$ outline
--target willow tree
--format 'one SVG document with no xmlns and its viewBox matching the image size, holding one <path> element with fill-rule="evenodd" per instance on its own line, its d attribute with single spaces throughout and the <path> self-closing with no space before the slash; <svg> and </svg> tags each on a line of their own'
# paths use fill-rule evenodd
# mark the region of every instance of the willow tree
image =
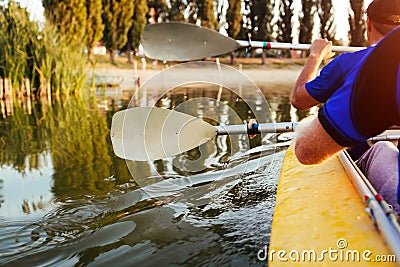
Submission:
<svg viewBox="0 0 400 267">
<path fill-rule="evenodd" d="M 301 27 L 299 27 L 299 43 L 307 44 L 312 42 L 312 33 L 314 26 L 315 3 L 315 1 L 313 0 L 302 0 L 302 9 L 300 14 L 299 17 Z"/>
<path fill-rule="evenodd" d="M 87 24 L 87 14 L 85 1 L 77 0 L 71 0 L 67 1 L 59 0 L 43 0 L 42 2 L 44 7 L 45 13 L 46 18 L 54 24 L 57 28 L 60 33 L 67 38 L 68 43 L 72 45 L 81 45 L 83 44 L 82 40 L 85 40 Z"/>
<path fill-rule="evenodd" d="M 363 13 L 364 7 L 364 0 L 350 0 L 351 10 L 350 10 L 348 19 L 350 27 L 349 35 L 350 39 L 350 45 L 353 46 L 363 46 L 367 43 L 366 42 L 365 36 L 366 28 L 365 22 L 363 18 L 364 12 Z"/>
<path fill-rule="evenodd" d="M 101 39 L 103 35 L 104 26 L 102 20 L 101 13 L 102 15 L 102 4 L 101 0 L 86 0 L 87 21 L 86 34 L 86 44 L 88 51 L 88 57 L 90 62 L 92 59 L 92 50 L 98 43 Z"/>
<path fill-rule="evenodd" d="M 114 55 L 115 51 L 123 47 L 127 43 L 128 39 L 128 32 L 132 25 L 132 19 L 134 12 L 134 1 L 130 0 L 102 0 L 103 6 L 103 12 L 102 16 L 104 25 L 103 39 L 106 47 L 110 54 L 110 58 L 113 63 L 115 63 Z"/>
<path fill-rule="evenodd" d="M 320 0 L 318 3 L 318 14 L 320 21 L 320 36 L 327 39 L 332 41 L 335 39 L 334 12 L 333 6 L 331 0 Z"/>
<path fill-rule="evenodd" d="M 278 25 L 278 33 L 277 40 L 278 42 L 282 42 L 291 43 L 292 41 L 292 29 L 293 5 L 293 1 L 291 0 L 281 0 L 279 6 L 279 10 L 280 14 L 277 25 Z M 281 52 L 285 55 L 289 57 L 291 52 L 287 51 L 286 51 Z"/>
<path fill-rule="evenodd" d="M 131 28 L 129 29 L 128 36 L 127 47 L 128 63 L 132 63 L 131 55 L 131 51 L 139 47 L 140 41 L 140 37 L 146 24 L 146 15 L 148 11 L 147 1 L 145 0 L 135 0 L 134 9 L 134 13 L 132 19 L 133 22 Z"/>
</svg>

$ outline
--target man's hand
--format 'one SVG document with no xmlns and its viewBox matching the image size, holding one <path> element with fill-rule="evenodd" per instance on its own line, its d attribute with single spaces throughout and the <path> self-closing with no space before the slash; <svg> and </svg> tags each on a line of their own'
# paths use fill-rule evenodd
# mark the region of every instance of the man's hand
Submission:
<svg viewBox="0 0 400 267">
<path fill-rule="evenodd" d="M 247 122 L 248 128 L 248 129 L 252 129 L 252 128 L 254 124 L 258 124 L 258 121 L 255 119 L 250 119 L 248 123 Z M 251 139 L 254 139 L 256 137 L 255 133 L 254 135 L 249 135 L 250 140 Z"/>
<path fill-rule="evenodd" d="M 314 56 L 320 60 L 322 61 L 323 60 L 328 59 L 334 56 L 335 54 L 336 53 L 332 52 L 332 42 L 327 40 L 328 39 L 316 39 L 312 44 L 310 48 L 310 55 Z"/>
</svg>

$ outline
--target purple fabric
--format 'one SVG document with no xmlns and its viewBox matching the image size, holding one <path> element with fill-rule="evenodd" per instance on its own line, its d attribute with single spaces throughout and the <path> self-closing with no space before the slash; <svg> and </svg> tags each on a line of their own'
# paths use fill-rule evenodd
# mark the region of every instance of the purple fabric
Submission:
<svg viewBox="0 0 400 267">
<path fill-rule="evenodd" d="M 399 177 L 399 168 L 398 162 L 399 152 L 395 145 L 388 141 L 382 141 L 375 144 L 366 152 L 361 157 L 357 162 L 358 166 L 379 194 L 393 207 L 394 211 L 398 214 L 400 213 L 400 206 L 397 200 L 397 192 Z"/>
</svg>

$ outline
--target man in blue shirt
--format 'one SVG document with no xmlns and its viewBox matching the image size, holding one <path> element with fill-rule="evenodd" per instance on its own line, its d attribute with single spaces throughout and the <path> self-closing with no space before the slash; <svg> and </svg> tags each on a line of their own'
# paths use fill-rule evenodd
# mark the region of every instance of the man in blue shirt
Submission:
<svg viewBox="0 0 400 267">
<path fill-rule="evenodd" d="M 400 24 L 400 0 L 374 0 L 367 9 L 367 29 L 369 44 L 380 43 L 359 52 L 343 54 L 334 60 L 322 70 L 320 76 L 316 77 L 317 70 L 323 60 L 332 56 L 331 43 L 325 40 L 318 40 L 313 43 L 308 60 L 296 83 L 292 96 L 292 104 L 299 109 L 307 109 L 319 103 L 325 103 L 320 110 L 318 116 L 307 123 L 300 126 L 295 148 L 296 155 L 301 163 L 308 164 L 318 163 L 347 147 L 354 146 L 363 142 L 368 138 L 380 133 L 392 125 L 400 123 L 399 115 L 400 91 L 399 71 L 400 57 L 400 29 L 396 27 Z M 368 178 L 381 195 L 398 211 L 400 210 L 396 194 L 398 186 L 398 150 L 390 143 L 385 142 L 374 146 L 359 160 L 359 165 Z M 396 28 L 381 41 L 382 37 L 394 28 Z"/>
<path fill-rule="evenodd" d="M 321 103 L 325 103 L 329 98 L 343 83 L 349 71 L 358 65 L 358 64 L 365 56 L 369 52 L 371 47 L 354 53 L 343 53 L 332 61 L 327 66 L 323 68 L 319 76 L 317 77 L 318 70 L 323 60 L 331 57 L 335 54 L 331 50 L 332 43 L 325 39 L 317 39 L 312 45 L 310 51 L 310 55 L 304 67 L 297 80 L 291 99 L 292 105 L 298 109 L 304 110 Z M 399 25 L 400 0 L 374 0 L 369 6 L 367 10 L 367 32 L 368 42 L 370 46 L 374 45 L 384 36 Z"/>
</svg>

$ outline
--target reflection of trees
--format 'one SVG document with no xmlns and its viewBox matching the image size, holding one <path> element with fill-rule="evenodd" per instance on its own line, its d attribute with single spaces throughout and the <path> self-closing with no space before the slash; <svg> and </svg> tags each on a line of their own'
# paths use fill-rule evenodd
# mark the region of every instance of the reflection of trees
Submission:
<svg viewBox="0 0 400 267">
<path fill-rule="evenodd" d="M 38 201 L 30 201 L 26 199 L 24 199 L 22 205 L 21 203 L 21 208 L 24 213 L 29 214 L 35 211 L 42 210 L 43 210 L 47 207 L 48 203 L 47 202 L 42 195 L 41 195 Z"/>
<path fill-rule="evenodd" d="M 31 116 L 26 113 L 23 108 L 15 105 L 13 115 L 0 120 L 0 139 L 2 148 L 0 152 L 0 164 L 12 166 L 21 173 L 27 170 L 40 169 L 41 162 L 40 157 L 45 151 L 50 150 L 54 171 L 53 193 L 58 197 L 70 197 L 74 195 L 90 194 L 99 194 L 107 192 L 116 185 L 129 181 L 130 177 L 125 161 L 114 156 L 109 135 L 109 126 L 111 122 L 111 115 L 101 116 L 96 107 L 94 99 L 89 100 L 78 98 L 69 98 L 49 106 L 44 106 L 39 103 L 34 104 Z M 106 179 L 113 175 L 112 179 Z"/>
<path fill-rule="evenodd" d="M 23 172 L 29 167 L 29 169 L 38 169 L 39 165 L 39 155 L 49 147 L 45 137 L 46 135 L 44 128 L 41 122 L 44 118 L 39 105 L 35 106 L 32 116 L 26 114 L 24 109 L 16 105 L 14 108 L 14 115 L 1 120 L 0 121 L 0 136 L 1 140 L 0 161 L 1 165 L 13 166 L 18 171 Z M 27 162 L 30 165 L 26 166 Z"/>
<path fill-rule="evenodd" d="M 48 120 L 46 124 L 50 131 L 50 138 L 54 171 L 53 180 L 54 178 L 53 191 L 56 197 L 86 194 L 94 194 L 110 190 L 113 185 L 104 179 L 111 176 L 111 171 L 110 167 L 112 163 L 109 148 L 107 141 L 109 131 L 105 118 L 100 116 L 98 110 L 89 108 L 86 102 L 80 99 L 70 99 L 62 106 L 57 106 L 52 109 L 49 116 L 55 120 Z"/>
<path fill-rule="evenodd" d="M 291 108 L 290 100 L 289 97 L 280 97 L 279 99 L 279 103 L 277 112 L 277 116 L 276 121 L 279 122 L 289 122 L 292 120 L 290 112 Z"/>
</svg>

